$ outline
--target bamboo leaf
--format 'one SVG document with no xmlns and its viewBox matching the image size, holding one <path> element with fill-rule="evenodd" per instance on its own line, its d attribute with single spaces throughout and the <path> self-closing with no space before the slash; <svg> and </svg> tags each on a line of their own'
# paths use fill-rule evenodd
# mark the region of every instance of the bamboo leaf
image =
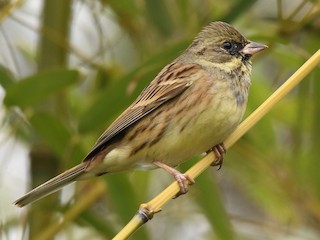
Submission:
<svg viewBox="0 0 320 240">
<path fill-rule="evenodd" d="M 74 70 L 62 69 L 57 69 L 43 72 L 39 74 L 28 77 L 17 82 L 8 87 L 4 102 L 8 106 L 16 106 L 25 107 L 30 106 L 41 103 L 45 99 L 49 96 L 60 90 L 77 82 L 79 76 L 78 72 Z"/>
<path fill-rule="evenodd" d="M 60 119 L 48 113 L 42 112 L 38 112 L 31 117 L 30 122 L 33 127 L 36 131 L 39 136 L 54 150 L 56 154 L 61 156 L 65 151 L 68 146 L 71 136 L 70 132 Z"/>
<path fill-rule="evenodd" d="M 165 4 L 164 1 L 160 0 L 154 0 L 152 1 L 146 1 L 146 6 L 149 19 L 157 28 L 164 36 L 170 35 L 172 28 L 171 26 L 172 24 L 171 18 L 169 14 Z"/>
<path fill-rule="evenodd" d="M 197 184 L 198 190 L 196 195 L 195 193 L 196 203 L 201 207 L 202 211 L 206 216 L 214 229 L 215 234 L 217 235 L 218 239 L 225 240 L 230 240 L 234 239 L 234 235 L 228 215 L 224 209 L 224 205 L 221 200 L 220 195 L 219 189 L 215 179 L 214 180 L 214 175 L 207 171 L 200 175 L 197 180 Z"/>
<path fill-rule="evenodd" d="M 248 11 L 248 9 L 252 7 L 257 0 L 242 0 L 240 1 L 236 1 L 234 5 L 230 8 L 229 13 L 224 16 L 223 21 L 227 22 L 231 22 L 233 21 L 243 14 L 243 13 Z"/>
<path fill-rule="evenodd" d="M 14 83 L 14 79 L 10 71 L 8 71 L 10 70 L 4 67 L 5 66 L 0 65 L 0 85 L 5 89 L 6 89 Z"/>
</svg>

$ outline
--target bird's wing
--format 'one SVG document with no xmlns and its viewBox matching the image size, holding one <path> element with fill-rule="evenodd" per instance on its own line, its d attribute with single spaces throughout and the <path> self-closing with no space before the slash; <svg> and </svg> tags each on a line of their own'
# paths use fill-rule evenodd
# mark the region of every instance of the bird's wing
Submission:
<svg viewBox="0 0 320 240">
<path fill-rule="evenodd" d="M 148 86 L 143 90 L 134 103 L 130 106 L 121 114 L 99 138 L 89 154 L 85 157 L 84 162 L 90 159 L 107 146 L 112 141 L 123 136 L 124 131 L 137 122 L 142 118 L 153 111 L 166 102 L 178 96 L 191 86 L 194 81 L 199 77 L 199 70 L 201 70 L 200 66 L 196 64 L 183 64 L 173 63 L 166 66 Z"/>
</svg>

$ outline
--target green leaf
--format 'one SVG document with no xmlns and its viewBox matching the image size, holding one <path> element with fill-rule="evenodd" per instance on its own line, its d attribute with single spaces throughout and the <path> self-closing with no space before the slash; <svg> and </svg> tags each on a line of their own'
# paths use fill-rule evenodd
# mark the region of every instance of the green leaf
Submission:
<svg viewBox="0 0 320 240">
<path fill-rule="evenodd" d="M 249 10 L 254 4 L 257 0 L 242 0 L 240 1 L 235 1 L 235 3 L 231 7 L 228 13 L 222 19 L 223 21 L 228 22 L 232 22 L 239 17 L 243 16 L 240 14 L 243 14 L 249 11 Z"/>
<path fill-rule="evenodd" d="M 11 73 L 8 69 L 1 65 L 0 66 L 0 85 L 5 89 L 6 89 L 14 83 L 14 79 Z"/>
<path fill-rule="evenodd" d="M 61 120 L 54 116 L 48 113 L 42 112 L 38 112 L 31 117 L 30 122 L 33 127 L 38 135 L 53 149 L 58 156 L 64 155 L 66 149 L 68 146 L 70 141 L 71 135 L 68 129 Z"/>
<path fill-rule="evenodd" d="M 165 37 L 171 34 L 172 30 L 172 21 L 168 11 L 165 4 L 163 0 L 154 0 L 152 1 L 146 1 L 146 6 L 149 19 Z"/>
<path fill-rule="evenodd" d="M 112 224 L 110 223 L 108 218 L 103 218 L 103 220 L 101 219 L 101 215 L 99 215 L 93 211 L 89 211 L 88 209 L 82 213 L 81 214 L 75 221 L 89 225 L 100 234 L 106 238 L 104 239 L 110 239 L 117 234 Z"/>
<path fill-rule="evenodd" d="M 198 191 L 195 195 L 196 201 L 199 205 L 211 224 L 214 229 L 218 239 L 224 240 L 229 240 L 234 239 L 234 234 L 230 220 L 224 208 L 224 205 L 221 199 L 220 195 L 219 188 L 214 178 L 214 174 L 211 174 L 208 170 L 199 176 L 196 181 Z"/>
<path fill-rule="evenodd" d="M 79 75 L 77 71 L 73 70 L 61 69 L 53 70 L 42 72 L 36 75 L 23 79 L 8 87 L 4 102 L 8 106 L 16 106 L 25 107 L 34 105 L 39 103 L 45 99 L 49 96 L 58 91 L 77 82 Z"/>
<path fill-rule="evenodd" d="M 116 213 L 119 218 L 123 224 L 125 224 L 130 221 L 130 220 L 134 215 L 138 209 L 140 204 L 142 200 L 142 196 L 137 195 L 134 190 L 133 183 L 129 180 L 128 173 L 118 173 L 116 174 L 111 174 L 106 177 L 106 181 L 108 182 L 108 194 L 110 197 Z M 145 228 L 141 228 L 140 230 L 135 233 L 136 239 L 150 239 L 147 232 Z"/>
<path fill-rule="evenodd" d="M 119 173 L 115 174 L 111 174 L 106 177 L 106 181 L 108 182 L 108 194 L 112 199 L 112 203 L 116 210 L 118 216 L 125 224 L 134 215 L 139 206 L 139 197 L 135 193 L 131 182 L 128 177 L 128 173 Z M 130 197 L 130 202 L 127 201 L 127 197 Z"/>
</svg>

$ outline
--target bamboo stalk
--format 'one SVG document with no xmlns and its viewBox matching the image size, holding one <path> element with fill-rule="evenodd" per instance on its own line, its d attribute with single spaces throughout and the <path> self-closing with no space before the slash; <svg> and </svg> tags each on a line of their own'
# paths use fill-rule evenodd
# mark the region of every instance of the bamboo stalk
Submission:
<svg viewBox="0 0 320 240">
<path fill-rule="evenodd" d="M 225 141 L 225 147 L 229 148 L 238 140 L 260 120 L 282 99 L 296 86 L 320 63 L 320 50 L 319 50 L 310 58 L 280 87 L 262 104 L 247 118 L 242 122 L 239 126 Z M 126 239 L 130 236 L 140 227 L 149 220 L 151 220 L 155 213 L 161 211 L 161 207 L 176 195 L 180 191 L 177 182 L 174 182 L 163 191 L 149 202 L 141 205 L 139 210 L 129 223 L 112 239 L 117 240 L 121 240 Z M 207 155 L 193 166 L 186 172 L 193 179 L 198 176 L 212 164 L 215 159 L 214 152 Z"/>
</svg>

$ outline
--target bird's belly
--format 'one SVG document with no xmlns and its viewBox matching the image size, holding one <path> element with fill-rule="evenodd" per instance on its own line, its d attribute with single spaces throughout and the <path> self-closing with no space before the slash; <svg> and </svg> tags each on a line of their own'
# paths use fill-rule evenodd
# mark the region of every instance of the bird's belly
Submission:
<svg viewBox="0 0 320 240">
<path fill-rule="evenodd" d="M 177 110 L 177 105 L 166 105 L 166 112 L 156 111 L 148 116 L 145 120 L 130 130 L 131 134 L 128 134 L 122 143 L 108 153 L 103 160 L 103 170 L 110 172 L 121 171 L 134 168 L 143 169 L 151 169 L 155 168 L 154 161 L 160 161 L 170 166 L 177 166 L 195 155 L 200 154 L 208 150 L 214 146 L 224 141 L 229 134 L 234 131 L 241 119 L 245 110 L 246 102 L 239 105 L 232 91 L 227 89 L 221 97 L 217 98 L 216 92 L 212 92 L 203 100 L 208 100 L 208 97 L 212 96 L 211 100 L 204 105 L 202 99 L 199 99 L 199 104 L 195 104 L 194 98 L 189 103 L 181 104 L 182 108 Z"/>
<path fill-rule="evenodd" d="M 245 108 L 237 105 L 234 101 L 229 101 L 230 104 L 222 105 L 222 102 L 217 102 L 209 108 L 201 110 L 196 113 L 189 112 L 190 116 L 185 116 L 184 121 L 172 121 L 165 134 L 160 141 L 147 149 L 135 164 L 135 166 L 144 168 L 152 167 L 152 161 L 157 160 L 171 166 L 176 166 L 187 160 L 193 156 L 200 154 L 208 150 L 212 147 L 224 141 L 229 134 L 234 131 L 241 119 Z"/>
</svg>

